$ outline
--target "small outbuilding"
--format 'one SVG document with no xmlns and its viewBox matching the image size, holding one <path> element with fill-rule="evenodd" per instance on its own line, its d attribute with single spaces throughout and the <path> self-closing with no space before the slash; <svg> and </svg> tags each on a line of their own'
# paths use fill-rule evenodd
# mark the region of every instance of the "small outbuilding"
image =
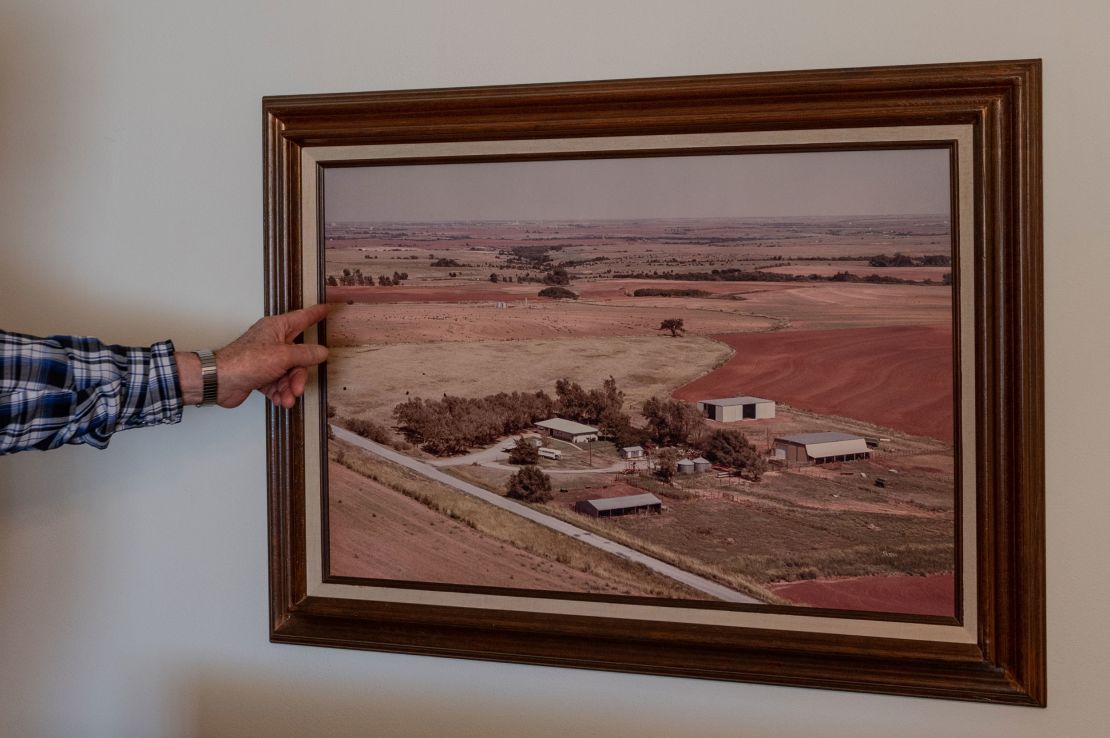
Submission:
<svg viewBox="0 0 1110 738">
<path fill-rule="evenodd" d="M 692 460 L 694 465 L 694 471 L 697 473 L 702 473 L 710 471 L 712 465 L 710 461 L 702 457 L 699 457 Z"/>
<path fill-rule="evenodd" d="M 598 440 L 599 429 L 593 427 L 557 417 L 537 422 L 536 426 L 545 430 L 554 438 L 579 444 Z"/>
<path fill-rule="evenodd" d="M 775 401 L 767 399 L 749 396 L 739 396 L 735 397 L 704 400 L 697 402 L 697 407 L 707 419 L 723 422 L 731 422 L 745 420 L 770 419 L 775 417 L 776 407 Z"/>
<path fill-rule="evenodd" d="M 792 463 L 812 463 L 817 464 L 865 459 L 870 458 L 870 451 L 863 437 L 837 432 L 816 432 L 780 437 L 775 439 L 772 446 L 772 457 Z"/>
<path fill-rule="evenodd" d="M 687 459 L 683 459 L 677 462 L 677 469 L 679 474 L 692 474 L 696 472 L 696 465 L 694 461 Z"/>
<path fill-rule="evenodd" d="M 646 493 L 637 495 L 587 500 L 583 500 L 576 503 L 575 508 L 577 512 L 596 517 L 611 517 L 631 514 L 646 513 L 662 513 L 662 502 L 654 494 Z"/>
<path fill-rule="evenodd" d="M 643 458 L 645 452 L 642 446 L 635 446 L 625 447 L 620 450 L 620 457 L 623 459 L 636 459 Z"/>
</svg>

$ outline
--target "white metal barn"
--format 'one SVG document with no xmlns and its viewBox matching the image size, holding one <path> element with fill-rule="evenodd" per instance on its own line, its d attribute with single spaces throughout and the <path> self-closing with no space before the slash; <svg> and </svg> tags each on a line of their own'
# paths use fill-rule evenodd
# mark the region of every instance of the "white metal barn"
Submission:
<svg viewBox="0 0 1110 738">
<path fill-rule="evenodd" d="M 776 401 L 749 396 L 736 397 L 704 400 L 697 402 L 697 407 L 708 419 L 724 422 L 775 418 Z"/>
<path fill-rule="evenodd" d="M 557 417 L 537 422 L 536 426 L 546 430 L 552 437 L 578 444 L 598 440 L 599 429 L 586 425 Z"/>
<path fill-rule="evenodd" d="M 870 458 L 870 451 L 863 437 L 837 432 L 815 432 L 776 438 L 772 446 L 773 458 L 796 463 L 814 463 L 819 464 L 840 461 L 850 461 Z"/>
<path fill-rule="evenodd" d="M 620 456 L 624 459 L 636 459 L 643 458 L 645 452 L 642 446 L 637 445 L 635 446 L 625 447 L 620 450 Z"/>
</svg>

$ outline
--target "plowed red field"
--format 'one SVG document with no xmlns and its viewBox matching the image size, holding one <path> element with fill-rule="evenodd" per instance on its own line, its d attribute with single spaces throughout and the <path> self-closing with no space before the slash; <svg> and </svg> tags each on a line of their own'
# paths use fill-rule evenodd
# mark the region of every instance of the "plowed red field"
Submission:
<svg viewBox="0 0 1110 738">
<path fill-rule="evenodd" d="M 855 418 L 908 433 L 953 442 L 952 332 L 949 325 L 811 331 L 729 334 L 714 337 L 735 349 L 735 356 L 717 370 L 676 390 L 674 396 L 688 401 L 744 395 L 761 396 L 817 413 Z"/>
<path fill-rule="evenodd" d="M 496 286 L 488 282 L 469 282 L 395 286 L 327 287 L 325 301 L 337 303 L 352 301 L 360 303 L 405 303 L 424 302 L 435 303 L 535 300 L 539 291 L 547 285 L 532 283 L 515 283 Z M 567 287 L 585 299 L 601 299 L 631 296 L 635 290 L 645 288 L 671 290 L 694 289 L 716 295 L 739 294 L 765 292 L 796 288 L 796 284 L 786 283 L 707 282 L 703 281 L 643 280 L 602 280 L 591 282 L 576 282 Z"/>
<path fill-rule="evenodd" d="M 834 580 L 811 580 L 769 586 L 774 593 L 797 604 L 825 608 L 927 615 L 952 616 L 955 612 L 955 600 L 954 579 L 952 574 L 937 574 L 926 576 L 882 576 L 862 577 Z"/>
</svg>

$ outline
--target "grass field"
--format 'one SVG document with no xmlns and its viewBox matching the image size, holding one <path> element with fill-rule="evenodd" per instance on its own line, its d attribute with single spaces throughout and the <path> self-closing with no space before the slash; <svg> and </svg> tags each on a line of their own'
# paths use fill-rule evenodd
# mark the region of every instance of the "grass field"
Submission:
<svg viewBox="0 0 1110 738">
<path fill-rule="evenodd" d="M 713 369 L 730 356 L 730 348 L 710 339 L 696 336 L 675 339 L 658 336 L 649 338 L 618 337 L 551 340 L 405 344 L 333 349 L 329 365 L 328 399 L 340 415 L 371 419 L 384 425 L 392 424 L 392 408 L 411 397 L 437 398 L 445 394 L 473 397 L 502 392 L 544 390 L 553 395 L 556 380 L 566 377 L 588 388 L 598 387 L 605 378 L 612 375 L 626 394 L 626 407 L 636 406 L 652 395 L 666 396 L 676 387 Z"/>
</svg>

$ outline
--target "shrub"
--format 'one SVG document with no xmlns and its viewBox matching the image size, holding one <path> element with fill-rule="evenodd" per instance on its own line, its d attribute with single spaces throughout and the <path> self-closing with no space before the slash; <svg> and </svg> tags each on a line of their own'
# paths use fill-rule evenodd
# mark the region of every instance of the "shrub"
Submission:
<svg viewBox="0 0 1110 738">
<path fill-rule="evenodd" d="M 518 438 L 514 446 L 509 453 L 509 463 L 516 465 L 536 465 L 540 458 L 538 449 L 530 442 L 523 438 Z"/>
<path fill-rule="evenodd" d="M 766 460 L 740 431 L 718 428 L 708 432 L 700 446 L 705 457 L 713 462 L 736 469 L 744 476 L 758 482 L 766 468 Z"/>
<path fill-rule="evenodd" d="M 542 283 L 554 285 L 566 285 L 570 283 L 570 277 L 568 272 L 564 268 L 558 267 L 545 275 Z"/>
<path fill-rule="evenodd" d="M 672 289 L 664 288 L 641 288 L 633 291 L 633 297 L 650 297 L 654 296 L 667 297 L 709 297 L 710 293 L 704 290 L 694 289 L 686 289 L 676 288 Z"/>
<path fill-rule="evenodd" d="M 509 498 L 530 502 L 546 502 L 553 498 L 551 487 L 550 478 L 540 470 L 537 466 L 529 465 L 514 473 L 507 482 L 507 494 Z"/>
<path fill-rule="evenodd" d="M 383 444 L 390 444 L 392 440 L 392 436 L 389 430 L 385 427 L 373 421 L 369 420 L 351 417 L 344 417 L 339 419 L 339 424 L 354 433 L 375 442 Z"/>
<path fill-rule="evenodd" d="M 578 295 L 572 291 L 563 287 L 548 287 L 541 290 L 537 295 L 541 297 L 560 299 L 578 299 Z"/>
<path fill-rule="evenodd" d="M 657 455 L 655 461 L 655 475 L 663 481 L 668 482 L 672 479 L 677 472 L 677 463 L 679 459 L 679 453 L 674 449 L 667 448 L 660 451 Z"/>
</svg>

